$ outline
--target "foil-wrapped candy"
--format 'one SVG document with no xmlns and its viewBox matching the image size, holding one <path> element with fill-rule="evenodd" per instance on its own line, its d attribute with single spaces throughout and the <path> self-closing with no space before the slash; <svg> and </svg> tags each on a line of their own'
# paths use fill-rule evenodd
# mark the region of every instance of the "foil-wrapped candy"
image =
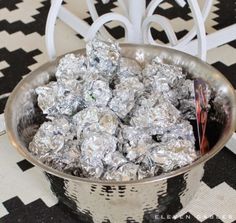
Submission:
<svg viewBox="0 0 236 223">
<path fill-rule="evenodd" d="M 158 93 L 162 94 L 163 98 L 168 100 L 176 107 L 181 106 L 184 114 L 187 112 L 183 102 L 183 104 L 180 102 L 185 99 L 189 100 L 190 98 L 194 100 L 194 95 L 193 80 L 186 80 L 186 73 L 183 72 L 181 67 L 176 66 L 162 63 L 161 58 L 157 57 L 153 59 L 151 64 L 146 64 L 146 65 L 143 71 L 144 79 L 144 84 L 150 91 L 154 93 Z"/>
<path fill-rule="evenodd" d="M 143 130 L 145 129 L 128 126 L 124 126 L 122 129 L 122 142 L 120 145 L 120 151 L 121 151 L 126 154 L 126 158 L 130 161 L 134 162 L 138 162 L 139 159 L 152 147 L 154 142 L 151 135 L 147 133 L 147 131 Z"/>
<path fill-rule="evenodd" d="M 182 101 L 186 99 L 187 100 L 194 100 L 194 88 L 193 81 L 188 79 L 189 80 L 185 80 L 182 85 L 178 86 L 179 87 L 172 88 L 167 91 L 163 94 L 162 94 L 165 99 L 170 101 L 174 106 L 179 108 L 179 106 L 181 106 Z M 183 112 L 182 110 L 180 111 L 184 113 L 185 109 Z"/>
<path fill-rule="evenodd" d="M 76 55 L 71 53 L 64 56 L 60 61 L 55 75 L 57 79 L 58 80 L 62 80 L 83 79 L 85 74 L 87 70 L 87 63 L 86 58 L 82 55 Z"/>
<path fill-rule="evenodd" d="M 76 133 L 73 131 L 73 127 L 71 123 L 68 119 L 64 117 L 59 117 L 61 118 L 56 118 L 51 121 L 45 122 L 41 125 L 34 137 L 32 141 L 29 145 L 29 150 L 34 153 L 34 154 L 39 156 L 43 156 L 49 153 L 57 153 L 62 150 L 64 150 L 67 141 L 73 140 L 74 137 Z"/>
<path fill-rule="evenodd" d="M 159 145 L 155 147 L 150 151 L 149 156 L 149 158 L 155 163 L 162 168 L 164 172 L 168 172 L 175 169 L 186 165 L 194 161 L 197 157 L 196 151 L 195 150 L 195 146 L 191 141 L 184 139 L 172 139 L 167 142 L 158 144 Z"/>
<path fill-rule="evenodd" d="M 136 147 L 127 146 L 127 143 L 125 146 L 123 150 L 124 150 L 127 155 L 126 154 L 126 158 L 130 161 L 134 162 L 135 163 L 140 163 L 140 161 L 143 157 L 149 150 L 149 149 L 153 147 L 153 144 L 149 143 L 151 144 L 146 144 L 143 142 L 139 142 Z"/>
<path fill-rule="evenodd" d="M 195 143 L 195 139 L 193 131 L 193 127 L 192 126 L 189 122 L 185 120 L 181 120 L 180 122 L 175 124 L 175 125 L 170 126 L 170 128 L 168 128 L 161 138 L 162 143 L 163 142 L 167 142 L 173 139 L 177 139 L 175 140 L 181 139 L 185 139 L 189 141 L 194 145 Z"/>
<path fill-rule="evenodd" d="M 111 135 L 114 135 L 117 129 L 118 125 L 119 124 L 118 119 L 114 113 L 108 108 L 89 107 L 79 112 L 73 116 L 73 122 L 75 126 L 77 133 L 77 135 L 78 139 L 82 137 L 82 138 L 85 137 L 91 133 L 89 132 L 105 132 Z"/>
<path fill-rule="evenodd" d="M 112 181 L 110 180 L 121 181 L 126 181 L 137 180 L 137 174 L 139 166 L 132 163 L 127 163 L 121 166 L 117 169 L 113 169 L 107 170 L 102 178 L 103 180 Z"/>
<path fill-rule="evenodd" d="M 81 146 L 81 151 L 82 157 L 85 157 L 92 160 L 96 158 L 101 158 L 105 157 L 108 153 L 116 151 L 116 149 L 117 139 L 113 136 L 107 133 L 103 132 L 101 133 L 93 132 L 86 138 L 84 140 Z"/>
<path fill-rule="evenodd" d="M 48 115 L 48 117 L 52 117 L 60 115 L 66 115 L 70 116 L 72 115 L 84 107 L 84 102 L 81 96 L 82 88 L 81 82 L 76 80 L 65 80 L 67 81 L 59 82 L 51 82 L 44 86 L 39 87 L 35 90 L 38 96 L 38 106 L 42 109 L 43 113 Z"/>
<path fill-rule="evenodd" d="M 81 168 L 87 173 L 85 174 L 91 177 L 99 178 L 103 172 L 104 170 L 103 164 L 103 160 L 107 154 L 115 152 L 117 147 L 117 139 L 113 136 L 107 133 L 101 132 L 103 133 L 91 132 L 91 134 L 86 138 L 84 140 L 81 146 Z"/>
<path fill-rule="evenodd" d="M 183 84 L 183 83 L 186 78 L 186 74 L 182 72 L 182 68 L 177 66 L 161 63 L 159 58 L 154 58 L 151 64 L 147 64 L 144 69 L 143 71 L 144 81 L 145 86 L 149 87 L 150 88 L 155 92 L 163 93 L 167 92 L 171 89 Z"/>
<path fill-rule="evenodd" d="M 142 69 L 140 65 L 135 60 L 128 58 L 122 57 L 120 60 L 119 72 L 118 70 L 117 75 L 119 78 L 119 79 L 131 77 L 139 77 L 141 80 L 142 76 Z"/>
<path fill-rule="evenodd" d="M 162 134 L 171 126 L 175 124 L 179 121 L 180 117 L 180 113 L 169 101 L 165 100 L 158 94 L 154 94 L 142 97 L 141 97 L 138 103 L 138 106 L 136 107 L 130 120 L 130 124 L 133 126 L 142 128 L 146 128 L 151 135 Z"/>
<path fill-rule="evenodd" d="M 146 178 L 161 175 L 159 174 L 163 173 L 163 169 L 150 158 L 150 156 L 145 155 L 145 156 L 141 161 L 139 165 L 138 174 L 138 179 L 140 180 Z"/>
<path fill-rule="evenodd" d="M 123 165 L 123 164 L 128 163 L 128 161 L 122 153 L 118 151 L 113 151 L 115 152 L 111 152 L 106 155 L 103 160 L 104 164 L 108 167 L 106 168 L 114 168 L 116 169 Z"/>
<path fill-rule="evenodd" d="M 125 118 L 125 117 L 131 110 L 134 107 L 136 99 L 139 95 L 141 95 L 144 90 L 144 87 L 137 77 L 131 77 L 127 78 L 122 78 L 119 84 L 118 83 L 113 91 L 113 97 L 109 103 L 109 107 L 121 118 Z"/>
<path fill-rule="evenodd" d="M 96 107 L 90 107 L 82 110 L 76 114 L 74 115 L 72 119 L 76 129 L 77 133 L 78 140 L 80 137 L 81 133 L 85 127 L 90 125 L 94 123 L 97 123 L 99 119 L 99 109 Z"/>
<path fill-rule="evenodd" d="M 109 42 L 105 42 L 101 41 L 96 38 L 86 44 L 86 53 L 87 55 L 89 68 L 94 68 L 98 70 L 101 74 L 103 76 L 106 78 L 111 79 L 115 74 L 118 70 L 120 61 L 120 51 L 119 47 L 117 43 Z"/>
<path fill-rule="evenodd" d="M 134 127 L 125 125 L 123 126 L 122 127 L 122 137 L 124 142 L 127 140 L 130 146 L 135 146 L 141 142 L 145 143 L 149 143 L 152 142 L 152 136 L 144 129 L 138 127 Z"/>
<path fill-rule="evenodd" d="M 82 93 L 86 106 L 103 106 L 105 107 L 108 103 L 110 99 L 112 96 L 112 92 L 110 88 L 109 89 L 109 84 L 107 81 L 101 80 L 95 80 L 91 81 L 86 81 L 86 82 L 83 86 L 83 93 Z"/>
<path fill-rule="evenodd" d="M 45 164 L 50 166 L 55 169 L 71 174 L 80 176 L 81 168 L 80 160 L 81 156 L 81 152 L 77 141 L 73 140 L 70 140 L 64 143 L 64 147 L 58 151 L 52 151 L 44 155 L 40 156 L 40 160 Z"/>
</svg>

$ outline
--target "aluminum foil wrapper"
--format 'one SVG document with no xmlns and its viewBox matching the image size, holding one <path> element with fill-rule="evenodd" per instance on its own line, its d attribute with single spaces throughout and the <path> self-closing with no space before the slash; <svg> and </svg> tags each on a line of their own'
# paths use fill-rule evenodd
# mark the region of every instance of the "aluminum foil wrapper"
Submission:
<svg viewBox="0 0 236 223">
<path fill-rule="evenodd" d="M 82 139 L 85 137 L 89 136 L 90 132 L 105 132 L 111 135 L 114 135 L 117 129 L 119 122 L 117 116 L 108 108 L 89 107 L 79 112 L 73 116 L 73 120 L 74 126 L 76 130 L 78 139 Z"/>
<path fill-rule="evenodd" d="M 180 122 L 174 125 L 170 126 L 165 133 L 161 138 L 161 141 L 166 143 L 171 140 L 174 139 L 178 140 L 179 139 L 185 140 L 183 139 L 185 139 L 191 142 L 193 146 L 195 143 L 195 139 L 193 131 L 193 127 L 192 126 L 189 122 L 190 121 L 181 120 Z"/>
<path fill-rule="evenodd" d="M 138 105 L 135 109 L 131 118 L 130 123 L 133 126 L 147 129 L 148 133 L 152 135 L 156 135 L 162 134 L 169 128 L 177 123 L 178 123 L 179 119 L 181 118 L 180 113 L 170 102 L 166 100 L 159 94 L 154 94 L 150 95 L 146 95 L 140 98 Z"/>
<path fill-rule="evenodd" d="M 139 80 L 137 77 L 130 77 L 128 78 L 122 78 L 119 84 L 117 84 L 113 92 L 113 97 L 109 103 L 109 107 L 121 118 L 125 118 L 125 117 L 131 110 L 134 107 L 137 97 L 141 95 L 144 90 L 144 86 Z"/>
<path fill-rule="evenodd" d="M 142 156 L 146 154 L 148 150 L 152 147 L 155 142 L 152 137 L 148 132 L 141 128 L 134 127 L 128 126 L 123 126 L 121 135 L 122 140 L 119 140 L 123 142 L 119 145 L 120 152 L 121 151 L 126 154 L 126 158 L 130 161 L 134 162 L 138 162 L 138 160 L 143 157 Z"/>
<path fill-rule="evenodd" d="M 60 61 L 55 75 L 56 75 L 57 80 L 70 80 L 75 79 L 73 80 L 79 79 L 83 79 L 86 73 L 87 69 L 87 63 L 86 58 L 82 55 L 67 54 L 67 55 L 63 57 Z"/>
<path fill-rule="evenodd" d="M 109 169 L 114 168 L 112 169 L 117 169 L 121 166 L 126 163 L 128 163 L 128 161 L 122 153 L 118 151 L 114 151 L 116 152 L 111 152 L 106 155 L 103 160 L 104 163 L 107 167 Z"/>
<path fill-rule="evenodd" d="M 178 86 L 179 87 L 169 89 L 167 92 L 163 93 L 163 97 L 167 100 L 169 100 L 174 106 L 179 108 L 182 104 L 182 101 L 186 100 L 188 101 L 192 100 L 194 103 L 193 105 L 192 103 L 192 107 L 195 107 L 194 97 L 194 86 L 193 81 L 188 79 L 189 80 L 185 80 L 182 85 Z M 182 109 L 184 110 L 179 109 L 184 115 L 185 113 L 189 108 L 185 108 L 183 105 Z"/>
<path fill-rule="evenodd" d="M 171 89 L 183 84 L 183 83 L 186 78 L 186 74 L 184 74 L 181 67 L 176 66 L 162 63 L 158 57 L 153 59 L 151 64 L 146 64 L 145 68 L 143 70 L 144 82 L 145 86 L 152 89 L 155 92 L 163 93 L 167 92 Z"/>
<path fill-rule="evenodd" d="M 49 166 L 62 172 L 68 173 L 74 175 L 81 176 L 81 166 L 80 162 L 81 154 L 80 148 L 78 145 L 78 141 L 72 140 L 70 140 L 65 143 L 63 148 L 56 152 L 54 151 L 51 152 L 41 156 L 40 157 L 39 159 L 45 164 Z"/>
<path fill-rule="evenodd" d="M 102 174 L 104 171 L 103 160 L 107 154 L 115 152 L 117 147 L 117 139 L 113 136 L 107 133 L 101 132 L 103 133 L 91 132 L 90 136 L 84 139 L 84 140 L 81 146 L 81 166 L 84 173 L 87 176 L 95 178 L 100 178 Z"/>
<path fill-rule="evenodd" d="M 51 150 L 55 151 L 59 151 L 60 150 L 64 147 L 64 143 L 68 140 L 73 139 L 73 134 L 72 127 L 71 123 L 65 118 L 64 117 L 56 119 L 52 121 L 45 122 L 41 125 L 33 139 L 33 140 L 29 145 L 29 150 L 33 152 L 34 154 L 39 155 L 43 155 L 51 151 Z"/>
<path fill-rule="evenodd" d="M 91 41 L 87 43 L 86 48 L 86 52 L 88 60 L 88 64 L 89 68 L 93 70 L 94 69 L 101 73 L 102 77 L 103 75 L 106 79 L 110 79 L 115 75 L 119 68 L 120 60 L 120 51 L 119 47 L 117 43 L 109 42 L 104 42 L 99 40 L 95 38 Z"/>
<path fill-rule="evenodd" d="M 77 143 L 72 141 L 76 134 L 73 128 L 72 124 L 68 119 L 64 117 L 59 117 L 61 118 L 56 118 L 52 121 L 45 122 L 41 125 L 33 139 L 33 140 L 29 145 L 29 150 L 34 154 L 41 160 L 47 163 L 51 162 L 55 160 L 57 164 L 61 162 L 67 164 L 74 158 L 76 159 L 79 158 L 79 150 L 75 149 Z M 59 166 L 57 169 L 61 169 Z M 69 159 L 66 161 L 67 157 Z"/>
<path fill-rule="evenodd" d="M 139 163 L 138 175 L 139 176 L 137 176 L 139 180 L 146 178 L 153 177 L 153 176 L 157 176 L 163 173 L 163 169 L 150 158 L 150 155 L 146 155 L 142 160 L 140 164 Z"/>
<path fill-rule="evenodd" d="M 118 73 L 117 74 L 117 75 L 119 79 L 131 77 L 139 77 L 137 78 L 142 79 L 142 69 L 140 65 L 134 60 L 129 58 L 122 57 L 120 60 L 120 64 Z"/>
<path fill-rule="evenodd" d="M 85 102 L 86 106 L 103 106 L 105 107 L 108 103 L 112 96 L 112 92 L 110 88 L 109 89 L 109 84 L 107 81 L 101 80 L 93 80 L 91 81 L 86 81 L 86 82 L 83 87 L 83 93 L 82 91 L 83 98 Z"/>
<path fill-rule="evenodd" d="M 103 180 L 112 181 L 110 180 L 117 181 L 126 181 L 137 180 L 137 174 L 139 166 L 132 163 L 126 163 L 117 169 L 113 169 L 106 171 L 103 177 L 102 178 Z"/>
<path fill-rule="evenodd" d="M 144 80 L 144 85 L 148 88 L 150 92 L 159 93 L 163 95 L 163 98 L 171 102 L 171 104 L 178 108 L 181 112 L 184 119 L 196 119 L 195 108 L 195 102 L 194 85 L 193 80 L 187 79 L 186 80 L 187 76 L 185 72 L 183 72 L 182 68 L 177 66 L 162 63 L 160 58 L 157 57 L 153 59 L 151 64 L 147 64 L 143 70 Z"/>
<path fill-rule="evenodd" d="M 172 139 L 165 143 L 161 143 L 156 147 L 155 147 L 150 151 L 149 158 L 150 159 L 155 163 L 162 168 L 164 172 L 168 172 L 170 171 L 186 165 L 194 161 L 197 157 L 196 151 L 195 150 L 195 146 L 191 141 L 187 140 L 176 139 Z"/>
<path fill-rule="evenodd" d="M 84 106 L 84 102 L 82 97 L 81 96 L 82 89 L 82 85 L 80 81 L 74 80 L 65 80 L 67 81 L 59 82 L 51 82 L 45 86 L 41 86 L 37 88 L 35 90 L 38 96 L 38 106 L 42 109 L 43 113 L 48 115 L 48 119 L 50 116 L 51 118 L 56 116 L 65 115 L 71 116 L 79 110 L 81 110 Z"/>
</svg>

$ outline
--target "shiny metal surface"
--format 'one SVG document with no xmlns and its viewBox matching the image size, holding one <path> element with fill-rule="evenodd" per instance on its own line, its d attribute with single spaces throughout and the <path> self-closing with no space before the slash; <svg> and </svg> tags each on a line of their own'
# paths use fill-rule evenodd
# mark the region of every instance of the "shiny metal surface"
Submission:
<svg viewBox="0 0 236 223">
<path fill-rule="evenodd" d="M 180 66 L 195 77 L 200 77 L 207 81 L 224 99 L 224 104 L 221 108 L 225 111 L 227 118 L 221 130 L 221 136 L 209 152 L 188 166 L 179 169 L 166 174 L 138 181 L 124 182 L 105 182 L 76 177 L 63 173 L 57 171 L 39 162 L 31 155 L 27 149 L 28 144 L 31 140 L 34 133 L 38 126 L 44 119 L 36 106 L 36 96 L 33 89 L 48 82 L 54 78 L 55 68 L 58 61 L 46 64 L 30 74 L 21 81 L 12 93 L 7 103 L 5 113 L 6 129 L 11 143 L 26 159 L 46 172 L 46 174 L 51 183 L 51 187 L 54 192 L 59 198 L 63 202 L 79 215 L 84 222 L 161 222 L 165 220 L 165 216 L 174 214 L 188 203 L 195 193 L 198 187 L 204 171 L 203 167 L 206 161 L 215 155 L 226 143 L 234 132 L 236 113 L 234 90 L 228 81 L 217 70 L 194 57 L 177 51 L 165 48 L 159 47 L 140 45 L 122 44 L 121 48 L 122 55 L 126 57 L 134 58 L 142 64 L 158 55 L 166 62 Z M 80 50 L 75 53 L 84 53 L 84 50 Z"/>
</svg>

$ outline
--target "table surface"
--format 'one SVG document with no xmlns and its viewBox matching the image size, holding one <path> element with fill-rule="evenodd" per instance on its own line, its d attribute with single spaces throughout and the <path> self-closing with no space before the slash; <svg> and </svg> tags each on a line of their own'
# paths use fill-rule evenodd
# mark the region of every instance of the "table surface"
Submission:
<svg viewBox="0 0 236 223">
<path fill-rule="evenodd" d="M 50 4 L 49 0 L 13 0 L 0 2 L 0 133 L 3 128 L 3 112 L 8 95 L 19 81 L 27 74 L 48 60 L 44 43 L 44 30 L 47 14 Z M 57 200 L 50 191 L 49 184 L 45 179 L 41 171 L 26 161 L 10 146 L 6 133 L 0 137 L 0 223 L 7 223 L 22 222 L 26 223 L 61 222 L 81 222 L 62 205 Z M 179 213 L 181 217 L 175 220 L 169 220 L 168 222 L 236 222 L 236 154 L 232 151 L 236 151 L 236 145 L 231 145 L 230 148 L 225 148 L 207 163 L 205 173 L 199 190 L 188 206 Z M 223 73 L 236 88 L 236 40 L 208 52 L 207 61 Z M 215 0 L 210 14 L 206 22 L 206 29 L 209 34 L 236 22 L 236 0 Z M 191 18 L 187 6 L 181 9 L 173 0 L 167 0 L 158 7 L 158 13 L 170 19 L 177 32 L 179 39 L 190 30 L 192 25 Z M 84 43 L 82 39 L 58 20 L 56 30 L 56 43 L 59 54 L 83 47 Z M 87 23 L 92 21 L 86 10 L 85 1 L 71 1 L 67 0 L 65 6 L 75 13 L 79 14 Z M 112 1 L 104 6 L 100 1 L 95 1 L 99 14 L 111 11 L 119 12 L 116 2 Z M 117 24 L 109 24 L 107 28 L 119 41 L 122 37 L 124 30 Z M 159 29 L 153 30 L 153 34 L 165 43 L 166 39 L 164 32 Z"/>
</svg>

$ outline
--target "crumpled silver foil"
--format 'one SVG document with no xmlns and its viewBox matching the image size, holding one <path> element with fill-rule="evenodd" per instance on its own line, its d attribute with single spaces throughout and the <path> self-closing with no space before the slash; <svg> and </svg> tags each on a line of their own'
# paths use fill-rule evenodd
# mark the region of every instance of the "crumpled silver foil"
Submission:
<svg viewBox="0 0 236 223">
<path fill-rule="evenodd" d="M 94 68 L 100 72 L 102 76 L 108 79 L 112 78 L 115 75 L 119 68 L 120 60 L 120 49 L 118 45 L 118 43 L 110 42 L 105 42 L 101 41 L 96 38 L 94 38 L 94 39 L 86 44 L 86 52 L 88 60 L 88 64 L 89 68 Z"/>
<path fill-rule="evenodd" d="M 40 156 L 40 160 L 47 165 L 51 166 L 53 168 L 70 174 L 77 175 L 81 172 L 81 163 L 80 165 L 81 152 L 77 141 L 73 140 L 70 140 L 65 143 L 64 142 L 64 147 L 58 151 L 52 151 L 44 155 Z"/>
<path fill-rule="evenodd" d="M 61 118 L 56 118 L 51 121 L 46 122 L 41 125 L 33 139 L 33 140 L 29 145 L 29 150 L 38 157 L 41 161 L 55 169 L 62 171 L 67 172 L 71 174 L 75 169 L 80 167 L 80 149 L 76 140 L 73 140 L 75 133 L 73 130 L 73 127 L 70 121 L 64 117 L 59 117 Z"/>
<path fill-rule="evenodd" d="M 55 82 L 51 82 L 44 86 L 37 87 L 35 91 L 38 95 L 38 106 L 42 109 L 43 113 L 48 115 L 48 119 L 50 116 L 51 118 L 59 115 L 66 115 L 70 116 L 72 115 L 84 107 L 84 103 L 83 99 L 81 95 L 82 89 L 82 85 L 80 81 L 75 80 L 71 79 L 73 80 L 66 80 L 62 82 L 61 81 Z"/>
<path fill-rule="evenodd" d="M 83 142 L 81 146 L 81 151 L 82 157 L 86 157 L 86 159 L 90 159 L 93 160 L 94 158 L 101 157 L 105 157 L 108 153 L 116 151 L 116 147 L 117 139 L 113 136 L 107 133 L 102 132 L 100 133 L 95 132 L 91 132 L 90 136 L 86 137 Z"/>
<path fill-rule="evenodd" d="M 122 57 L 120 60 L 120 64 L 119 69 L 117 74 L 119 78 L 119 79 L 131 77 L 139 77 L 141 80 L 142 76 L 142 69 L 140 65 L 134 60 L 129 58 Z"/>
<path fill-rule="evenodd" d="M 75 134 L 73 130 L 72 125 L 65 117 L 60 117 L 62 118 L 55 119 L 52 121 L 44 122 L 40 127 L 34 137 L 32 142 L 29 144 L 29 148 L 34 154 L 39 155 L 44 155 L 49 152 L 52 151 L 58 151 L 64 148 L 65 142 L 69 140 L 72 140 Z"/>
<path fill-rule="evenodd" d="M 133 127 L 129 126 L 123 126 L 122 131 L 122 136 L 123 142 L 120 146 L 120 151 L 121 151 L 126 154 L 126 158 L 130 161 L 137 162 L 137 160 L 145 154 L 152 147 L 154 142 L 156 141 L 153 141 L 152 137 L 147 131 L 142 128 Z"/>
<path fill-rule="evenodd" d="M 151 156 L 146 155 L 142 160 L 140 164 L 139 165 L 138 174 L 137 176 L 139 180 L 146 178 L 161 175 L 159 174 L 163 173 L 163 169 L 156 163 L 149 157 Z"/>
<path fill-rule="evenodd" d="M 86 106 L 103 106 L 105 107 L 108 103 L 112 96 L 112 92 L 110 88 L 109 89 L 109 84 L 107 81 L 101 80 L 94 80 L 90 81 L 91 80 L 87 81 L 86 82 L 83 87 L 83 93 L 82 91 L 83 98 L 85 102 Z"/>
<path fill-rule="evenodd" d="M 129 78 L 124 78 L 120 79 L 120 83 L 116 85 L 115 89 L 113 91 L 113 97 L 109 103 L 109 107 L 121 118 L 125 118 L 125 117 L 131 110 L 134 106 L 136 100 L 139 95 L 141 95 L 144 90 L 144 87 L 137 77 L 127 77 Z"/>
<path fill-rule="evenodd" d="M 152 149 L 148 155 L 151 160 L 163 169 L 164 172 L 168 172 L 172 170 L 186 165 L 194 161 L 197 157 L 196 151 L 195 150 L 195 146 L 191 141 L 184 139 L 172 139 L 167 142 L 163 143 L 161 143 Z"/>
<path fill-rule="evenodd" d="M 143 70 L 144 81 L 143 81 L 145 85 L 150 91 L 158 93 L 162 95 L 164 99 L 170 101 L 172 105 L 179 108 L 181 112 L 184 119 L 195 119 L 195 106 L 194 85 L 193 80 L 186 79 L 187 75 L 183 71 L 181 68 L 176 66 L 162 63 L 160 58 L 157 57 L 152 60 L 151 64 L 147 64 Z"/>
<path fill-rule="evenodd" d="M 170 128 L 166 129 L 166 131 L 161 138 L 161 141 L 165 143 L 173 139 L 177 139 L 175 140 L 181 139 L 185 139 L 189 141 L 194 145 L 195 141 L 194 133 L 193 132 L 193 128 L 191 124 L 188 121 L 182 120 L 180 122 L 174 125 L 170 126 Z"/>
<path fill-rule="evenodd" d="M 176 124 L 179 120 L 181 118 L 180 113 L 170 102 L 166 100 L 159 94 L 153 94 L 149 95 L 146 95 L 140 98 L 138 105 L 134 111 L 130 121 L 131 126 L 139 127 L 147 129 L 148 133 L 152 135 L 161 134 L 163 134 L 166 130 L 167 129 Z"/>
<path fill-rule="evenodd" d="M 29 150 L 42 162 L 56 169 L 73 175 L 95 179 L 123 181 L 137 180 L 162 174 L 186 165 L 194 161 L 198 155 L 195 149 L 195 140 L 192 127 L 188 119 L 195 119 L 194 81 L 189 79 L 180 67 L 163 63 L 162 59 L 158 57 L 154 58 L 150 63 L 146 63 L 144 69 L 139 63 L 132 59 L 121 57 L 118 43 L 105 42 L 94 39 L 86 45 L 86 56 L 69 54 L 60 60 L 56 73 L 57 81 L 35 89 L 38 96 L 38 105 L 49 120 L 41 125 L 29 146 Z M 210 88 L 208 97 L 210 101 L 211 93 Z"/>
<path fill-rule="evenodd" d="M 113 169 L 107 170 L 102 178 L 104 180 L 111 181 L 109 180 L 122 181 L 126 181 L 137 180 L 137 173 L 139 166 L 132 163 L 126 163 L 117 169 Z"/>
<path fill-rule="evenodd" d="M 143 70 L 144 82 L 145 86 L 149 87 L 150 88 L 155 92 L 163 93 L 167 92 L 171 89 L 183 84 L 184 81 L 187 75 L 183 73 L 182 68 L 177 66 L 166 64 L 160 62 L 161 60 L 157 57 L 152 60 L 151 64 L 146 64 L 145 68 Z"/>
<path fill-rule="evenodd" d="M 117 143 L 117 139 L 113 136 L 107 133 L 102 132 L 100 133 L 95 132 L 91 132 L 90 136 L 86 137 L 83 142 L 81 146 L 81 166 L 82 170 L 85 174 L 87 176 L 95 178 L 100 178 L 102 174 L 104 171 L 103 160 L 107 154 L 112 153 L 116 151 Z"/>
<path fill-rule="evenodd" d="M 85 74 L 86 74 L 87 68 L 87 59 L 82 55 L 66 54 L 60 61 L 55 75 L 57 79 L 58 80 L 62 80 L 83 79 Z"/>
<path fill-rule="evenodd" d="M 114 135 L 117 129 L 119 122 L 117 116 L 108 108 L 89 107 L 79 112 L 73 116 L 73 122 L 75 126 L 75 128 L 77 132 L 77 137 L 82 139 L 87 136 L 92 132 L 105 132 L 111 135 Z"/>
<path fill-rule="evenodd" d="M 106 165 L 108 169 L 111 168 L 116 169 L 123 165 L 123 164 L 128 163 L 128 161 L 122 153 L 118 151 L 113 151 L 115 152 L 111 152 L 106 155 L 103 160 L 104 164 Z"/>
</svg>

